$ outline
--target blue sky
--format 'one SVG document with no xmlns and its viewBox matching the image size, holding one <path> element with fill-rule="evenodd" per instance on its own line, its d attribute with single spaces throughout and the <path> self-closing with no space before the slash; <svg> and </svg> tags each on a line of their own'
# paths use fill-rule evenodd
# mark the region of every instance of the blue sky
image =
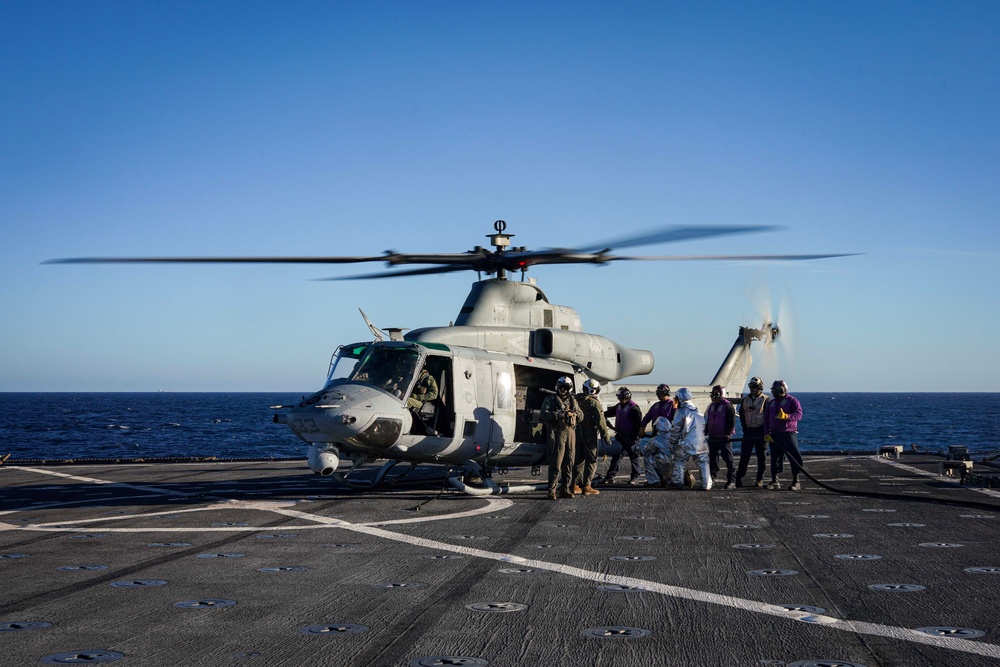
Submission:
<svg viewBox="0 0 1000 667">
<path fill-rule="evenodd" d="M 2 2 L 0 14 L 0 391 L 312 391 L 320 384 L 335 345 L 368 338 L 358 307 L 381 327 L 445 325 L 457 315 L 473 273 L 361 282 L 319 282 L 317 278 L 380 270 L 382 266 L 40 266 L 49 258 L 100 255 L 374 255 L 383 252 L 460 252 L 485 243 L 497 217 L 529 248 L 580 246 L 666 225 L 775 224 L 781 231 L 650 247 L 647 254 L 866 253 L 860 256 L 803 263 L 622 263 L 601 267 L 539 267 L 531 272 L 552 301 L 579 309 L 586 329 L 656 353 L 657 370 L 642 382 L 703 383 L 709 381 L 742 323 L 756 324 L 760 294 L 769 293 L 787 335 L 776 355 L 763 355 L 754 373 L 787 379 L 793 391 L 998 391 L 1000 307 L 1000 4 L 992 2 L 538 3 L 425 2 L 331 3 Z"/>
</svg>

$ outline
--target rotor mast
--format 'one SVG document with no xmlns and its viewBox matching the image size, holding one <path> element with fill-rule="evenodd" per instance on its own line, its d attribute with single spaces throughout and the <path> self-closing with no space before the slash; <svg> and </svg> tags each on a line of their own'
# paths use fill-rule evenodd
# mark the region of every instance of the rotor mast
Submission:
<svg viewBox="0 0 1000 667">
<path fill-rule="evenodd" d="M 504 233 L 507 226 L 506 222 L 502 220 L 496 220 L 493 226 L 497 233 L 486 235 L 490 242 L 494 246 L 496 256 L 499 257 L 503 255 L 506 248 L 510 246 L 510 240 L 514 235 Z M 498 262 L 497 277 L 498 280 L 507 280 L 505 267 L 503 268 L 502 262 Z"/>
</svg>

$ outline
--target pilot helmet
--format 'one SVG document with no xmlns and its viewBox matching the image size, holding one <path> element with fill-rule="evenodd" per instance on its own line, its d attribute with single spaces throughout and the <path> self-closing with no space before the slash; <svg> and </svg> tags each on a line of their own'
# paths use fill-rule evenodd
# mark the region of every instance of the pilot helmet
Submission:
<svg viewBox="0 0 1000 667">
<path fill-rule="evenodd" d="M 763 382 L 760 378 L 755 376 L 750 379 L 748 383 L 748 387 L 752 390 L 756 390 L 763 391 Z"/>
<path fill-rule="evenodd" d="M 665 384 L 661 384 L 656 387 L 655 394 L 661 401 L 669 397 L 671 391 L 669 385 Z"/>
<path fill-rule="evenodd" d="M 573 383 L 571 379 L 567 376 L 562 376 L 557 380 L 556 385 L 556 392 L 563 395 L 572 391 L 573 387 Z"/>
<path fill-rule="evenodd" d="M 620 387 L 616 393 L 617 398 L 621 401 L 623 400 L 626 401 L 631 400 L 632 395 L 629 389 L 625 387 Z"/>
<path fill-rule="evenodd" d="M 772 383 L 771 390 L 772 394 L 787 395 L 788 393 L 788 388 L 787 384 L 784 380 L 778 379 L 780 380 L 776 380 Z"/>
<path fill-rule="evenodd" d="M 593 379 L 589 379 L 584 382 L 583 387 L 584 392 L 589 395 L 596 395 L 600 392 L 601 388 L 600 384 L 597 380 Z"/>
</svg>

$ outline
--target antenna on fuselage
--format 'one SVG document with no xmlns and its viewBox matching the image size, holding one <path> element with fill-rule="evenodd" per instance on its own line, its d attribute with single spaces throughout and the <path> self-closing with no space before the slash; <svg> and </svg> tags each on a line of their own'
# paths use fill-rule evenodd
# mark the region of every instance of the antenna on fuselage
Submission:
<svg viewBox="0 0 1000 667">
<path fill-rule="evenodd" d="M 359 307 L 359 312 L 360 312 L 365 322 L 374 335 L 376 339 L 376 341 L 381 342 L 384 340 L 381 330 L 372 323 L 363 311 Z"/>
</svg>

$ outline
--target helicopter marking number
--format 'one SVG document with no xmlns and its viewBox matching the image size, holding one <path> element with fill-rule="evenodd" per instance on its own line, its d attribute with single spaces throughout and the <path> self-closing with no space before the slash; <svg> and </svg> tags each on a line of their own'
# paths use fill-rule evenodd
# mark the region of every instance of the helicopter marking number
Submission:
<svg viewBox="0 0 1000 667">
<path fill-rule="evenodd" d="M 294 419 L 293 422 L 296 431 L 299 431 L 309 433 L 318 433 L 321 432 L 314 419 L 308 418 L 310 419 Z"/>
</svg>

